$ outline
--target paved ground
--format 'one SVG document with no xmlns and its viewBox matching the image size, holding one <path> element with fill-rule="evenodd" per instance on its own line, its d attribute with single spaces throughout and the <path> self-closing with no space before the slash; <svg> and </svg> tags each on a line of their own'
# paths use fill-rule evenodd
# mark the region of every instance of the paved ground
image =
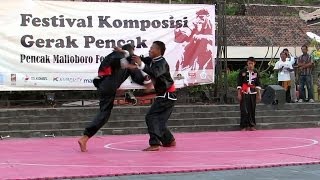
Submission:
<svg viewBox="0 0 320 180">
<path fill-rule="evenodd" d="M 205 172 L 189 173 L 165 174 L 143 175 L 128 176 L 108 177 L 90 178 L 76 179 L 79 180 L 320 180 L 320 165 L 306 165 L 304 166 L 290 166 L 271 168 L 252 169 L 240 170 L 218 171 Z"/>
</svg>

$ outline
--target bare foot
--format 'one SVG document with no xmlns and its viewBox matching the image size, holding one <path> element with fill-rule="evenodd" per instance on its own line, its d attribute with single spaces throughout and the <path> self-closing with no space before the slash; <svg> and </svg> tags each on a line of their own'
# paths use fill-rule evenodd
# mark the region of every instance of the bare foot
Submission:
<svg viewBox="0 0 320 180">
<path fill-rule="evenodd" d="M 86 146 L 87 142 L 89 139 L 89 137 L 85 135 L 81 137 L 78 141 L 78 143 L 80 147 L 81 152 L 87 152 L 87 150 Z"/>
<path fill-rule="evenodd" d="M 250 131 L 255 131 L 258 130 L 254 127 L 250 127 Z"/>
<path fill-rule="evenodd" d="M 158 145 L 154 145 L 152 146 L 151 146 L 145 149 L 142 150 L 144 151 L 159 151 L 160 150 L 160 146 Z"/>
<path fill-rule="evenodd" d="M 241 131 L 246 131 L 248 129 L 246 128 L 242 128 Z"/>
<path fill-rule="evenodd" d="M 164 144 L 163 147 L 172 147 L 176 146 L 176 141 L 174 139 L 172 142 L 168 144 Z"/>
</svg>

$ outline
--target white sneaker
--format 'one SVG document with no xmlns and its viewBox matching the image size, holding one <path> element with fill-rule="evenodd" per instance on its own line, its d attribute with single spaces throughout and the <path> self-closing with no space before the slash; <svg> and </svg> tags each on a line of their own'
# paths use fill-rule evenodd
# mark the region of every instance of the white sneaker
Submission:
<svg viewBox="0 0 320 180">
<path fill-rule="evenodd" d="M 301 103 L 304 101 L 301 99 L 300 98 L 298 102 Z"/>
<path fill-rule="evenodd" d="M 312 99 L 309 100 L 310 103 L 314 103 L 315 101 Z"/>
</svg>

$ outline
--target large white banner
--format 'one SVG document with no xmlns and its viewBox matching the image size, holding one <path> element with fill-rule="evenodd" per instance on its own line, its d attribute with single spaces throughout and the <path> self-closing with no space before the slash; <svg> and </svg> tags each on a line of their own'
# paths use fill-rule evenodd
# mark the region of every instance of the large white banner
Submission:
<svg viewBox="0 0 320 180">
<path fill-rule="evenodd" d="M 76 2 L 58 1 L 9 0 L 11 1 L 0 1 L 0 91 L 31 90 L 88 90 L 95 89 L 91 80 L 96 76 L 99 65 L 104 56 L 112 52 L 113 47 L 131 43 L 135 45 L 137 55 L 147 55 L 152 42 L 158 40 L 163 41 L 166 45 L 165 57 L 170 66 L 172 75 L 178 88 L 195 84 L 205 84 L 214 82 L 214 62 L 216 53 L 214 47 L 215 33 L 215 9 L 213 5 L 182 5 L 160 4 L 113 3 Z M 120 88 L 125 89 L 137 89 L 142 87 L 133 83 L 129 79 Z"/>
</svg>

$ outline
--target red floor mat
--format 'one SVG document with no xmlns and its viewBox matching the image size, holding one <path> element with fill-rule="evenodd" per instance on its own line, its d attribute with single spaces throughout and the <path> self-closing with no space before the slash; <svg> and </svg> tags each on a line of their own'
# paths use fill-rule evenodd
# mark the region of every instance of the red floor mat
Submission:
<svg viewBox="0 0 320 180">
<path fill-rule="evenodd" d="M 252 168 L 320 163 L 320 128 L 307 129 L 277 130 L 246 132 L 218 132 L 196 133 L 185 133 L 175 134 L 177 142 L 177 147 L 163 148 L 158 152 L 144 152 L 140 150 L 148 146 L 148 135 L 104 136 L 98 136 L 91 139 L 88 144 L 88 153 L 81 153 L 78 147 L 77 138 L 43 138 L 21 139 L 7 139 L 0 141 L 1 152 L 0 155 L 0 179 L 34 179 L 85 177 L 92 177 L 137 174 L 201 171 L 210 170 L 218 170 Z"/>
</svg>

